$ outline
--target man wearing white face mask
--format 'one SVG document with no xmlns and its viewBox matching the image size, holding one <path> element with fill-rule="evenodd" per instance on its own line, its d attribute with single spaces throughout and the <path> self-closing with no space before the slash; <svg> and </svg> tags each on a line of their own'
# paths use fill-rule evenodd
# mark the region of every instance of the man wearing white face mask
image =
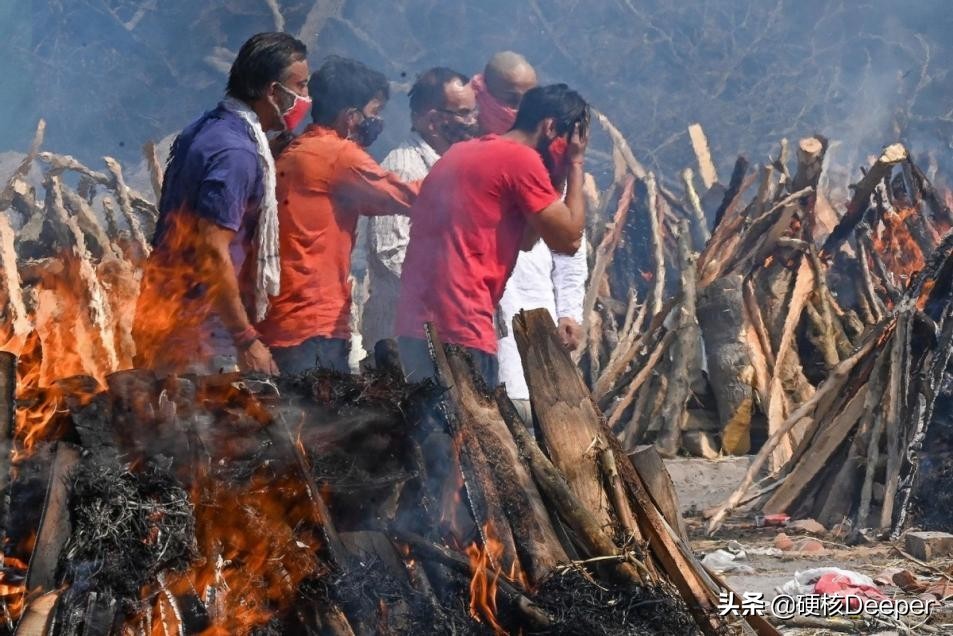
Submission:
<svg viewBox="0 0 953 636">
<path fill-rule="evenodd" d="M 152 252 L 145 266 L 133 332 L 137 350 L 136 365 L 155 369 L 159 373 L 216 372 L 224 359 L 234 358 L 243 369 L 276 374 L 276 365 L 253 325 L 267 313 L 269 298 L 279 292 L 278 223 L 275 168 L 266 133 L 289 130 L 298 125 L 309 109 L 307 50 L 303 43 L 284 33 L 260 33 L 249 39 L 241 48 L 230 72 L 225 100 L 185 128 L 175 140 L 165 174 Z"/>
</svg>

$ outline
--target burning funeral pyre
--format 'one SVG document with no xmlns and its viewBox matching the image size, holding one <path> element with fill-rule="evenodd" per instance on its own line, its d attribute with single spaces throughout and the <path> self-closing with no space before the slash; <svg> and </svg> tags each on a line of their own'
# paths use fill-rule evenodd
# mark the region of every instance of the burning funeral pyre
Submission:
<svg viewBox="0 0 953 636">
<path fill-rule="evenodd" d="M 3 473 L 0 632 L 29 634 L 322 633 L 407 633 L 425 627 L 439 633 L 777 633 L 763 618 L 720 618 L 714 606 L 726 583 L 702 568 L 691 552 L 671 483 L 658 454 L 758 451 L 748 475 L 728 502 L 710 514 L 713 531 L 731 511 L 752 500 L 764 511 L 810 510 L 819 519 L 898 531 L 915 507 L 921 448 L 942 393 L 951 347 L 950 294 L 953 240 L 941 238 L 953 219 L 946 201 L 899 143 L 883 150 L 841 206 L 822 184 L 826 138 L 799 141 L 793 172 L 785 140 L 777 158 L 755 171 L 740 157 L 727 187 L 719 184 L 699 127 L 692 127 L 703 191 L 688 170 L 677 187 L 644 170 L 608 119 L 598 116 L 614 143 L 615 181 L 604 193 L 590 188 L 592 264 L 585 306 L 588 342 L 577 365 L 564 350 L 545 311 L 522 312 L 513 322 L 536 418 L 535 434 L 520 421 L 503 390 L 482 386 L 465 354 L 428 334 L 440 381 L 408 385 L 386 341 L 360 376 L 317 371 L 297 377 L 272 378 L 232 374 L 160 378 L 132 365 L 131 319 L 156 210 L 148 198 L 127 185 L 118 162 L 108 158 L 103 173 L 66 156 L 41 151 L 43 131 L 0 195 L 0 260 L 6 353 L 0 355 L 0 434 L 10 466 Z M 162 181 L 155 148 L 145 152 L 156 195 Z M 43 167 L 42 198 L 30 183 L 35 164 Z"/>
</svg>

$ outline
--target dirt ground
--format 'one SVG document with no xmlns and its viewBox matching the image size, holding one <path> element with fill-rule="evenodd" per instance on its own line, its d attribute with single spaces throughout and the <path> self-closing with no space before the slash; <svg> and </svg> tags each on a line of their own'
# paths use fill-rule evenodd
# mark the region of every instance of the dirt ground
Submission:
<svg viewBox="0 0 953 636">
<path fill-rule="evenodd" d="M 847 546 L 829 531 L 813 534 L 786 527 L 758 527 L 753 515 L 742 512 L 734 516 L 712 538 L 705 534 L 703 511 L 718 504 L 726 498 L 741 479 L 748 465 L 749 457 L 710 460 L 682 458 L 665 461 L 674 482 L 693 548 L 700 558 L 721 549 L 734 553 L 742 550 L 745 558 L 734 560 L 722 574 L 739 597 L 745 593 L 760 593 L 768 603 L 777 596 L 779 587 L 792 580 L 796 573 L 817 568 L 834 567 L 859 573 L 878 581 L 878 590 L 889 598 L 915 599 L 919 594 L 905 592 L 890 582 L 895 571 L 908 570 L 921 584 L 934 585 L 951 581 L 949 591 L 953 596 L 953 559 L 937 560 L 924 564 L 916 562 L 901 554 L 902 542 L 895 545 L 886 541 L 878 541 L 856 546 Z M 782 627 L 782 633 L 800 636 L 851 633 L 874 634 L 953 634 L 953 598 L 934 605 L 926 625 L 910 616 L 902 621 L 841 619 L 842 626 Z M 787 535 L 795 545 L 794 549 L 779 550 L 784 541 L 777 538 L 780 533 Z M 819 552 L 806 553 L 799 550 L 808 538 L 820 542 L 811 546 Z"/>
</svg>

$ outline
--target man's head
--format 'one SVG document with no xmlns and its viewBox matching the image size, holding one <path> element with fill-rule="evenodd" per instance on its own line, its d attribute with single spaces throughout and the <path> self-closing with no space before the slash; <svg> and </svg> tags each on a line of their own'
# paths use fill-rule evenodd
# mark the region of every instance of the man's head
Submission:
<svg viewBox="0 0 953 636">
<path fill-rule="evenodd" d="M 311 89 L 317 97 L 312 110 L 313 121 L 317 124 L 334 129 L 340 136 L 353 140 L 365 147 L 371 145 L 383 128 L 383 122 L 379 115 L 389 97 L 389 84 L 384 75 L 355 60 L 336 56 L 329 56 L 311 78 Z"/>
<path fill-rule="evenodd" d="M 426 71 L 419 76 L 409 92 L 411 115 L 413 128 L 438 154 L 442 154 L 454 143 L 472 138 L 478 133 L 476 100 L 475 93 L 469 82 L 469 78 L 446 67 L 436 67 Z"/>
<path fill-rule="evenodd" d="M 226 92 L 232 97 L 249 104 L 256 113 L 264 130 L 283 130 L 295 127 L 308 110 L 308 71 L 306 46 L 300 41 L 285 33 L 266 32 L 254 35 L 243 44 L 230 70 Z"/>
<path fill-rule="evenodd" d="M 505 51 L 496 54 L 488 61 L 483 74 L 474 77 L 472 84 L 476 91 L 479 113 L 478 117 L 480 129 L 484 133 L 502 134 L 510 130 L 515 119 L 517 109 L 524 94 L 537 85 L 536 72 L 524 57 L 514 52 Z"/>
<path fill-rule="evenodd" d="M 532 89 L 524 95 L 513 128 L 523 134 L 537 148 L 551 174 L 558 178 L 570 137 L 578 125 L 581 137 L 586 137 L 590 119 L 589 106 L 581 96 L 564 84 L 553 84 Z"/>
<path fill-rule="evenodd" d="M 537 86 L 537 76 L 535 70 L 522 55 L 511 51 L 503 51 L 492 56 L 484 69 L 484 78 L 488 92 L 501 103 L 512 108 L 518 108 L 524 95 L 531 89 Z"/>
</svg>

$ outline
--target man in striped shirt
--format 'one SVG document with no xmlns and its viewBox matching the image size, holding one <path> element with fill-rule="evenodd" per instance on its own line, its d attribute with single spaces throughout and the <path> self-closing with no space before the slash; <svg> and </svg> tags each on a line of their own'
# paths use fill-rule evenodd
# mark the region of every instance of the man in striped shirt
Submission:
<svg viewBox="0 0 953 636">
<path fill-rule="evenodd" d="M 409 94 L 412 125 L 410 138 L 388 154 L 381 165 L 407 182 L 422 180 L 443 153 L 454 143 L 472 138 L 477 132 L 476 97 L 467 77 L 446 67 L 435 67 L 424 72 L 417 79 Z M 363 312 L 361 332 L 365 349 L 372 352 L 377 341 L 393 336 L 394 313 L 399 293 L 401 271 L 410 233 L 410 220 L 407 216 L 389 215 L 369 218 L 367 237 L 369 293 Z"/>
</svg>

